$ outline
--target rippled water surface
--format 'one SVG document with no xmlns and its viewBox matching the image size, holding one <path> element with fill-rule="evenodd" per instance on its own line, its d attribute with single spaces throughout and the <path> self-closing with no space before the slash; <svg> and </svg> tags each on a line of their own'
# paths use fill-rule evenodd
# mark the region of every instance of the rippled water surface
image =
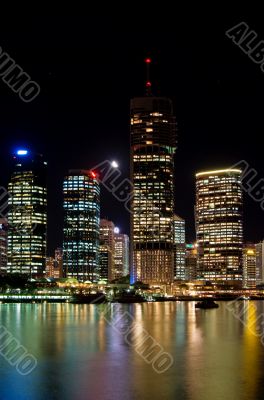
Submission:
<svg viewBox="0 0 264 400">
<path fill-rule="evenodd" d="M 124 305 L 111 305 L 108 309 L 101 305 L 45 304 L 0 304 L 0 324 L 8 330 L 37 360 L 37 366 L 30 374 L 23 376 L 0 354 L 0 399 L 25 400 L 51 399 L 132 400 L 188 399 L 197 400 L 247 400 L 264 398 L 264 350 L 258 328 L 264 309 L 264 302 L 239 302 L 227 307 L 228 303 L 219 301 L 220 309 L 206 310 L 195 309 L 193 302 L 167 302 Z M 152 336 L 173 359 L 173 365 L 164 373 L 157 373 L 151 364 L 151 354 L 147 360 L 136 346 L 138 340 L 147 336 Z M 125 334 L 133 328 L 131 334 Z"/>
</svg>

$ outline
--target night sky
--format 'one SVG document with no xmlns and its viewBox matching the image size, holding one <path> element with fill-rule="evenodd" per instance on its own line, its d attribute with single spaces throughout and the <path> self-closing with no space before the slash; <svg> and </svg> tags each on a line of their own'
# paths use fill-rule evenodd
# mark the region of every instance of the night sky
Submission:
<svg viewBox="0 0 264 400">
<path fill-rule="evenodd" d="M 244 158 L 258 173 L 259 179 L 264 178 L 263 147 L 264 120 L 263 113 L 264 73 L 248 56 L 225 35 L 225 31 L 243 20 L 264 40 L 263 24 L 239 10 L 231 16 L 228 10 L 218 10 L 216 4 L 213 10 L 207 9 L 190 13 L 158 10 L 153 16 L 124 13 L 122 19 L 116 14 L 80 12 L 80 14 L 30 17 L 18 19 L 3 17 L 0 28 L 0 45 L 41 87 L 40 95 L 31 103 L 25 103 L 0 79 L 0 185 L 6 186 L 10 170 L 10 155 L 18 147 L 24 146 L 45 155 L 48 162 L 48 241 L 49 253 L 62 244 L 62 178 L 70 168 L 90 168 L 106 159 L 119 161 L 124 178 L 129 175 L 129 102 L 131 97 L 143 95 L 145 75 L 144 58 L 149 55 L 153 60 L 151 72 L 154 94 L 167 96 L 173 99 L 178 125 L 178 147 L 176 157 L 175 200 L 176 212 L 186 220 L 188 241 L 194 240 L 194 196 L 195 172 L 209 168 L 228 167 Z M 264 238 L 264 213 L 258 204 L 245 193 L 245 240 L 256 241 Z M 129 233 L 129 215 L 122 205 L 111 195 L 102 190 L 102 217 L 109 217 L 125 233 Z M 256 15 L 262 11 L 255 10 Z"/>
</svg>

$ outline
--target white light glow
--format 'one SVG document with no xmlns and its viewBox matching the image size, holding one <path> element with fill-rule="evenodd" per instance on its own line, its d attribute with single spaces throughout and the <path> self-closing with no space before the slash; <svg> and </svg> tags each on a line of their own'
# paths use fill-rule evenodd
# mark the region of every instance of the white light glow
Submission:
<svg viewBox="0 0 264 400">
<path fill-rule="evenodd" d="M 118 164 L 115 160 L 111 162 L 111 166 L 114 168 L 118 168 L 120 166 Z"/>
</svg>

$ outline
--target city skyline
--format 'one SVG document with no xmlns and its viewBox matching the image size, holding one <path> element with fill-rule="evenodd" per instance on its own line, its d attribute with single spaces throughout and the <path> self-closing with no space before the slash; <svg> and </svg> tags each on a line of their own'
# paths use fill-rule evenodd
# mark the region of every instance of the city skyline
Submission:
<svg viewBox="0 0 264 400">
<path fill-rule="evenodd" d="M 263 155 L 264 26 L 256 16 L 261 15 L 260 7 L 251 15 L 249 8 L 236 7 L 235 12 L 223 4 L 189 5 L 184 11 L 178 3 L 146 7 L 101 6 L 98 11 L 91 7 L 66 10 L 32 13 L 4 13 L 0 26 L 0 374 L 0 400 L 38 399 L 155 400 L 253 400 L 263 399 L 264 323 L 264 171 Z"/>
<path fill-rule="evenodd" d="M 2 101 L 2 115 L 0 131 L 2 142 L 0 163 L 1 171 L 0 183 L 6 187 L 7 183 L 9 154 L 19 147 L 28 147 L 44 154 L 48 161 L 49 181 L 48 208 L 52 216 L 48 222 L 48 230 L 50 241 L 48 252 L 52 255 L 55 248 L 61 245 L 63 214 L 61 206 L 62 193 L 60 189 L 63 177 L 70 168 L 91 168 L 106 159 L 117 159 L 124 175 L 128 177 L 129 128 L 128 119 L 130 98 L 144 94 L 145 69 L 143 61 L 148 55 L 153 59 L 151 73 L 153 94 L 166 96 L 172 99 L 178 123 L 178 148 L 175 160 L 175 187 L 179 187 L 182 195 L 175 199 L 175 211 L 187 221 L 186 236 L 189 243 L 195 239 L 193 204 L 195 197 L 194 183 L 196 171 L 232 166 L 243 158 L 256 170 L 260 178 L 264 176 L 264 170 L 261 159 L 261 133 L 264 129 L 261 114 L 261 104 L 259 100 L 262 92 L 263 74 L 225 35 L 225 31 L 236 24 L 237 18 L 227 17 L 214 25 L 208 21 L 190 26 L 190 30 L 182 36 L 182 24 L 180 16 L 175 15 L 172 23 L 159 22 L 163 28 L 156 32 L 155 28 L 149 27 L 149 33 L 139 21 L 137 32 L 131 35 L 129 28 L 123 27 L 123 35 L 127 42 L 127 48 L 123 48 L 117 39 L 118 29 L 103 15 L 97 28 L 93 22 L 82 24 L 83 19 L 65 17 L 61 24 L 61 31 L 66 33 L 63 42 L 57 37 L 56 18 L 51 18 L 45 40 L 39 33 L 47 21 L 40 16 L 38 24 L 31 22 L 29 28 L 12 23 L 12 30 L 2 25 L 3 39 L 7 43 L 6 50 L 41 85 L 40 95 L 31 103 L 25 104 L 5 85 L 0 94 Z M 262 226 L 251 221 L 263 219 L 261 207 L 245 195 L 247 214 L 245 226 L 245 238 L 256 242 L 263 239 Z M 117 201 L 106 193 L 106 200 L 101 215 L 112 219 L 124 232 L 129 233 L 129 216 L 126 210 L 121 210 Z M 71 43 L 71 37 L 78 42 L 78 53 L 84 56 L 75 64 L 68 60 L 69 51 L 76 50 L 73 45 L 66 49 L 63 43 Z M 69 21 L 77 28 L 69 37 L 66 31 Z M 100 34 L 100 27 L 104 24 L 108 29 L 108 40 Z M 262 27 L 257 24 L 251 26 L 261 35 Z M 193 42 L 194 36 L 199 43 L 203 43 L 202 49 Z M 76 138 L 75 142 L 64 140 L 67 136 Z M 17 37 L 22 37 L 18 48 L 16 44 Z M 36 35 L 28 35 L 33 27 Z M 247 137 L 249 131 L 251 140 L 242 139 Z M 93 41 L 86 41 L 88 37 L 93 37 Z M 16 118 L 11 118 L 15 110 Z M 215 138 L 219 138 L 215 147 Z"/>
</svg>

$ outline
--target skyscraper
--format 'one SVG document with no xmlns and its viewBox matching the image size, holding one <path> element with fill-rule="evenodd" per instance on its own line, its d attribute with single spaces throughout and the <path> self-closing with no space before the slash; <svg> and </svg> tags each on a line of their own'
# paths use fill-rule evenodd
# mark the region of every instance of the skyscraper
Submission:
<svg viewBox="0 0 264 400">
<path fill-rule="evenodd" d="M 45 267 L 46 245 L 47 211 L 46 167 L 48 165 L 41 155 L 34 154 L 26 150 L 18 150 L 13 157 L 13 170 L 8 187 L 9 194 L 8 233 L 8 261 L 7 272 L 12 273 L 17 272 L 30 274 L 31 276 L 43 274 Z"/>
<path fill-rule="evenodd" d="M 114 259 L 114 223 L 106 219 L 101 219 L 100 222 L 100 262 L 99 269 L 100 279 L 111 281 L 113 279 Z"/>
<path fill-rule="evenodd" d="M 255 244 L 247 244 L 244 246 L 243 253 L 243 287 L 248 288 L 256 288 L 256 248 Z"/>
<path fill-rule="evenodd" d="M 52 257 L 47 257 L 46 260 L 46 266 L 45 270 L 46 278 L 54 278 L 54 258 Z"/>
<path fill-rule="evenodd" d="M 58 279 L 63 277 L 63 253 L 62 248 L 56 248 L 55 251 L 55 257 L 47 257 L 46 260 L 46 277 L 49 278 L 53 278 Z"/>
<path fill-rule="evenodd" d="M 120 278 L 129 274 L 129 239 L 128 235 L 119 233 L 119 229 L 117 228 L 115 229 L 114 240 L 115 249 L 114 254 L 114 260 L 113 279 L 115 279 Z"/>
<path fill-rule="evenodd" d="M 242 200 L 241 177 L 241 171 L 237 169 L 223 169 L 219 170 L 202 172 L 196 174 L 196 227 L 198 258 L 198 278 L 213 281 L 238 282 L 242 283 L 242 271 L 243 259 L 242 255 L 243 233 Z"/>
<path fill-rule="evenodd" d="M 62 278 L 63 274 L 63 249 L 59 247 L 55 249 L 54 267 L 54 277 L 57 278 Z"/>
<path fill-rule="evenodd" d="M 133 185 L 133 196 L 131 200 L 131 228 L 132 272 L 133 280 L 139 280 L 151 284 L 171 283 L 173 279 L 173 228 L 174 194 L 173 176 L 174 172 L 174 155 L 176 147 L 176 125 L 171 100 L 166 98 L 152 96 L 150 91 L 151 83 L 147 80 L 147 96 L 132 99 L 130 111 L 131 117 L 131 181 Z M 151 62 L 147 58 L 146 63 Z"/>
<path fill-rule="evenodd" d="M 263 284 L 264 282 L 264 240 L 256 244 L 256 284 Z"/>
<path fill-rule="evenodd" d="M 0 218 L 0 273 L 5 273 L 7 268 L 7 222 L 6 218 Z"/>
<path fill-rule="evenodd" d="M 195 280 L 196 280 L 197 276 L 197 249 L 195 244 L 186 244 L 186 260 L 185 258 L 186 266 L 186 279 L 190 281 Z"/>
<path fill-rule="evenodd" d="M 99 200 L 100 192 L 99 183 L 95 173 L 87 170 L 70 170 L 68 175 L 64 179 L 63 187 L 64 201 L 64 222 L 63 263 L 64 275 L 67 277 L 72 277 L 77 279 L 82 282 L 88 280 L 93 282 L 99 280 L 99 238 L 100 216 L 100 204 Z"/>
<path fill-rule="evenodd" d="M 173 226 L 174 240 L 173 244 L 174 254 L 174 279 L 177 280 L 185 280 L 186 278 L 185 260 L 186 252 L 185 229 L 185 220 L 181 218 L 177 215 L 175 214 L 173 218 Z"/>
</svg>

